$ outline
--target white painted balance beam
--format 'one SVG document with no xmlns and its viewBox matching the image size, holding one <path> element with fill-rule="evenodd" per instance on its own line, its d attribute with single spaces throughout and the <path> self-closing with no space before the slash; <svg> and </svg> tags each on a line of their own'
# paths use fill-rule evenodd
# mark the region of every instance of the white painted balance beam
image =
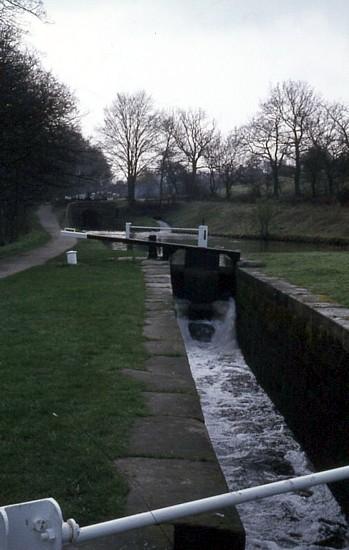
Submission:
<svg viewBox="0 0 349 550">
<path fill-rule="evenodd" d="M 88 238 L 88 234 L 85 232 L 79 232 L 74 229 L 68 228 L 63 229 L 65 230 L 61 230 L 61 235 L 78 239 L 86 239 Z"/>
</svg>

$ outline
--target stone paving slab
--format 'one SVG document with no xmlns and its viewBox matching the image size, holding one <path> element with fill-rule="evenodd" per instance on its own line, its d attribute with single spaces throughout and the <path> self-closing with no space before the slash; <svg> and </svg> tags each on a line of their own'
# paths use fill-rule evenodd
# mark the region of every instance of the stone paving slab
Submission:
<svg viewBox="0 0 349 550">
<path fill-rule="evenodd" d="M 150 293 L 146 292 L 145 295 L 145 301 L 146 305 L 152 304 L 155 303 L 159 305 L 165 301 L 168 305 L 168 311 L 170 312 L 174 310 L 173 303 L 173 299 L 172 292 L 165 293 L 165 292 L 154 293 Z"/>
<path fill-rule="evenodd" d="M 173 550 L 174 531 L 174 527 L 170 525 L 163 525 L 159 526 L 149 527 L 140 529 L 136 529 L 109 537 L 105 537 L 84 544 L 63 546 L 68 550 L 75 550 L 79 549 L 88 550 Z"/>
<path fill-rule="evenodd" d="M 226 493 L 226 483 L 217 462 L 208 462 L 198 465 L 189 460 L 177 459 L 166 459 L 159 460 L 152 458 L 135 457 L 135 458 L 126 457 L 126 458 L 117 459 L 114 463 L 118 471 L 122 473 L 130 482 L 130 492 L 126 512 L 139 513 L 146 511 L 151 507 L 164 507 L 201 498 L 209 497 L 218 494 Z M 217 523 L 221 523 L 222 515 L 213 514 L 216 518 Z M 153 491 L 156 485 L 157 490 Z"/>
<path fill-rule="evenodd" d="M 147 338 L 154 340 L 162 340 L 164 337 L 172 339 L 175 334 L 178 338 L 180 335 L 179 328 L 174 316 L 172 318 L 161 316 L 157 319 L 153 316 L 149 319 L 147 315 L 145 323 L 146 323 L 143 329 L 143 335 Z"/>
<path fill-rule="evenodd" d="M 144 273 L 144 279 L 146 283 L 150 283 L 151 284 L 155 283 L 166 284 L 171 285 L 171 279 L 170 275 L 160 274 L 162 275 Z"/>
<path fill-rule="evenodd" d="M 144 336 L 150 340 L 145 342 L 145 348 L 150 356 L 144 363 L 144 370 L 123 369 L 124 373 L 143 383 L 144 387 L 143 395 L 148 408 L 148 416 L 137 419 L 132 430 L 126 457 L 115 461 L 116 468 L 129 482 L 130 491 L 127 500 L 126 515 L 228 491 L 206 430 L 194 381 L 192 377 L 181 334 L 175 318 L 168 264 L 145 260 L 142 264 L 146 287 Z M 241 550 L 244 546 L 244 530 L 234 508 L 221 514 L 208 514 L 183 519 L 175 524 L 136 530 L 102 541 L 97 545 L 87 546 L 86 550 L 128 549 L 137 550 L 225 550 Z"/>
<path fill-rule="evenodd" d="M 185 460 L 166 459 L 158 460 L 143 458 L 119 459 L 115 463 L 118 470 L 129 480 L 131 488 L 128 500 L 129 511 L 134 510 L 138 513 L 146 511 L 150 508 L 160 508 L 211 496 L 227 492 L 224 478 L 217 463 L 202 463 L 199 469 L 195 463 Z M 197 537 L 197 527 L 214 529 L 214 541 L 208 545 L 204 540 L 199 547 L 197 539 L 191 546 L 186 545 L 180 547 L 189 550 L 193 548 L 210 549 L 222 549 L 226 548 L 233 549 L 235 540 L 239 539 L 242 546 L 244 542 L 240 520 L 236 511 L 232 507 L 220 511 L 193 516 L 189 519 L 175 521 L 175 529 L 181 530 L 185 520 L 185 526 L 195 527 L 195 540 Z M 220 537 L 229 542 L 227 546 L 216 542 Z M 158 487 L 154 493 L 154 486 Z M 206 538 L 210 534 L 206 532 Z"/>
<path fill-rule="evenodd" d="M 156 392 L 144 392 L 145 402 L 146 400 L 147 409 L 151 415 L 158 416 L 171 416 L 197 419 L 203 422 L 204 420 L 202 412 L 198 400 L 194 400 L 191 394 L 176 394 Z"/>
<path fill-rule="evenodd" d="M 196 388 L 193 380 L 186 376 L 179 376 L 181 375 L 174 376 L 163 374 L 157 374 L 150 372 L 140 370 L 124 369 L 121 372 L 144 384 L 147 390 L 157 392 L 180 393 L 196 394 Z"/>
<path fill-rule="evenodd" d="M 155 298 L 145 298 L 145 304 L 146 310 L 153 311 L 168 310 L 172 310 L 173 308 L 173 301 L 172 297 L 168 296 L 169 297 L 162 297 L 158 296 L 155 300 Z"/>
<path fill-rule="evenodd" d="M 151 299 L 156 299 L 160 298 L 162 299 L 168 297 L 166 296 L 171 297 L 171 301 L 172 299 L 172 293 L 169 289 L 168 291 L 163 289 L 164 290 L 155 289 L 151 289 L 153 290 L 147 290 L 145 294 L 147 300 Z"/>
<path fill-rule="evenodd" d="M 180 376 L 190 380 L 191 383 L 195 386 L 193 379 L 191 375 L 190 367 L 186 356 L 178 357 L 164 356 L 158 355 L 160 356 L 154 356 L 145 361 L 144 368 L 153 373 L 158 375 L 165 374 L 171 376 Z"/>
<path fill-rule="evenodd" d="M 205 425 L 201 422 L 197 420 L 189 418 L 167 417 L 147 417 L 136 420 L 129 443 L 128 454 L 135 457 L 139 456 L 159 458 L 178 458 L 196 461 L 211 461 L 216 462 L 216 458 L 209 439 Z"/>
<path fill-rule="evenodd" d="M 164 322 L 169 323 L 174 327 L 176 327 L 176 331 L 179 328 L 173 310 L 173 315 L 169 316 L 172 308 L 169 310 L 162 310 L 161 308 L 158 310 L 152 310 L 146 312 L 145 320 L 145 324 L 159 324 Z"/>
<path fill-rule="evenodd" d="M 171 291 L 171 281 L 167 279 L 156 279 L 152 277 L 148 277 L 150 278 L 145 278 L 146 286 L 146 290 L 148 291 L 160 289 L 159 290 Z"/>
<path fill-rule="evenodd" d="M 145 342 L 145 348 L 147 352 L 151 355 L 162 355 L 177 356 L 181 356 L 185 355 L 185 351 L 181 342 L 174 336 L 174 340 L 161 340 L 157 341 L 153 340 Z"/>
</svg>

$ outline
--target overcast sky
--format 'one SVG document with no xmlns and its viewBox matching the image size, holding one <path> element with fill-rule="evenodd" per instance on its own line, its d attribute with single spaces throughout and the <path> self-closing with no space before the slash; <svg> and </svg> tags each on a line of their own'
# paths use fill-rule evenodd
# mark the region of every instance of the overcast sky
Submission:
<svg viewBox="0 0 349 550">
<path fill-rule="evenodd" d="M 257 110 L 259 100 L 266 96 L 271 85 L 286 79 L 306 80 L 326 98 L 349 102 L 349 0 L 46 0 L 45 4 L 51 23 L 45 24 L 32 19 L 28 25 L 29 35 L 27 39 L 40 52 L 45 66 L 74 91 L 79 101 L 84 133 L 89 136 L 103 120 L 103 108 L 110 103 L 117 92 L 133 92 L 143 88 L 153 96 L 156 106 L 163 108 L 203 108 L 210 116 L 215 118 L 223 132 L 245 122 Z"/>
</svg>

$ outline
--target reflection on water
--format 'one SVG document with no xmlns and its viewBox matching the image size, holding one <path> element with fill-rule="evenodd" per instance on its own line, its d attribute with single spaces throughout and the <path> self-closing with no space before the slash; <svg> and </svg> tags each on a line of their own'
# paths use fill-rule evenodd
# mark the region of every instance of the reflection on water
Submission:
<svg viewBox="0 0 349 550">
<path fill-rule="evenodd" d="M 215 303 L 216 317 L 213 321 L 189 321 L 183 314 L 186 303 L 177 301 L 178 320 L 185 343 L 191 368 L 199 393 L 207 427 L 218 458 L 230 489 L 235 490 L 311 473 L 311 465 L 290 431 L 268 397 L 258 385 L 254 376 L 246 364 L 236 341 L 234 329 L 235 315 L 234 301 Z M 326 548 L 349 548 L 348 526 L 337 503 L 326 486 L 318 486 L 313 488 L 240 505 L 238 509 L 247 533 L 247 546 L 248 550 L 265 549 L 271 550 L 286 549 L 297 549 L 318 550 Z M 210 331 L 211 339 L 206 337 Z"/>
</svg>

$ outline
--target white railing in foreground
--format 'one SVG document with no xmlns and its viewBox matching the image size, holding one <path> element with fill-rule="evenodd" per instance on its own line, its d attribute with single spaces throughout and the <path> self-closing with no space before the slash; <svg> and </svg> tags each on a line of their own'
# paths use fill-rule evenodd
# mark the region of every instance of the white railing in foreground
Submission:
<svg viewBox="0 0 349 550">
<path fill-rule="evenodd" d="M 170 226 L 168 227 L 158 226 L 154 227 L 148 226 L 140 226 L 134 225 L 130 222 L 126 222 L 125 227 L 125 234 L 126 238 L 130 239 L 132 230 L 142 230 L 156 232 L 169 231 L 172 233 L 189 233 L 198 235 L 198 247 L 203 247 L 207 248 L 208 244 L 208 225 L 200 225 L 196 228 L 190 228 L 174 227 Z"/>
<path fill-rule="evenodd" d="M 164 508 L 81 528 L 72 519 L 63 522 L 61 510 L 57 502 L 53 499 L 46 499 L 13 505 L 0 508 L 0 550 L 43 550 L 48 548 L 52 550 L 62 550 L 63 546 L 72 543 L 77 544 L 127 531 L 134 529 L 162 523 L 168 523 L 187 516 L 220 510 L 227 507 L 284 493 L 305 489 L 318 484 L 334 482 L 349 478 L 349 466 L 343 467 L 246 489 Z"/>
</svg>

